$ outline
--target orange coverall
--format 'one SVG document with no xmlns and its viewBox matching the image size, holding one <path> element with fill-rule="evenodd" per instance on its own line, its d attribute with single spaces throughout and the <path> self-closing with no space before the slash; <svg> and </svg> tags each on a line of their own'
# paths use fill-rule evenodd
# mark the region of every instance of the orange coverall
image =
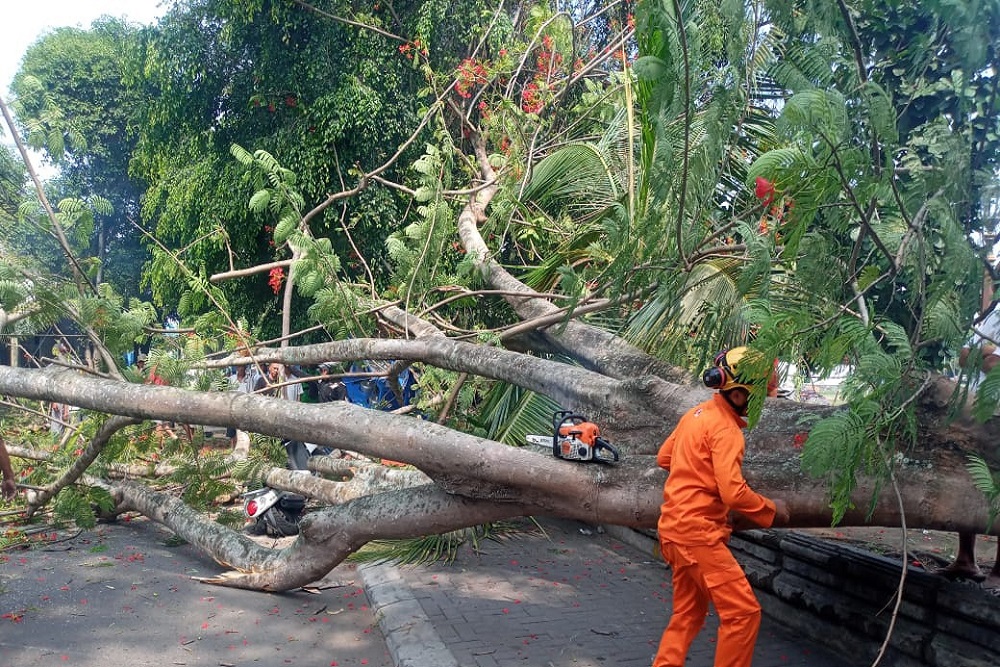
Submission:
<svg viewBox="0 0 1000 667">
<path fill-rule="evenodd" d="M 729 510 L 735 510 L 760 527 L 770 527 L 775 517 L 775 503 L 749 489 L 741 470 L 745 444 L 742 430 L 747 424 L 722 395 L 718 393 L 685 414 L 658 452 L 657 465 L 669 471 L 658 527 L 661 550 L 673 573 L 673 613 L 659 645 L 652 667 L 682 667 L 690 645 L 705 623 L 710 600 L 715 607 L 720 620 L 714 667 L 750 667 L 760 622 L 760 606 L 742 569 L 726 545 L 732 530 L 728 520 Z"/>
</svg>

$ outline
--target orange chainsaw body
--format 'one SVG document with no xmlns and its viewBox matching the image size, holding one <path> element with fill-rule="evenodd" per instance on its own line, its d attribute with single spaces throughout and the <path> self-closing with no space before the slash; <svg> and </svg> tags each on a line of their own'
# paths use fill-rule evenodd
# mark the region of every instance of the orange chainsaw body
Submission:
<svg viewBox="0 0 1000 667">
<path fill-rule="evenodd" d="M 553 453 L 557 458 L 580 461 L 594 461 L 608 463 L 619 461 L 619 454 L 617 450 L 601 437 L 599 428 L 595 423 L 588 421 L 582 416 L 573 414 L 567 411 L 562 411 L 554 414 L 554 422 Z"/>
</svg>

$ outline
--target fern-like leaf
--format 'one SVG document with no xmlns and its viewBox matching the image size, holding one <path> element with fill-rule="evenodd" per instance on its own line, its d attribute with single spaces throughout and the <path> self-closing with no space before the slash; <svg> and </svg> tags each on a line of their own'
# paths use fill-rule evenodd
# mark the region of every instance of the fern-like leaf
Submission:
<svg viewBox="0 0 1000 667">
<path fill-rule="evenodd" d="M 988 525 L 985 532 L 991 532 L 994 523 L 1000 514 L 1000 476 L 994 474 L 984 459 L 976 455 L 969 455 L 966 467 L 972 479 L 974 487 L 982 493 L 986 498 L 989 508 Z"/>
</svg>

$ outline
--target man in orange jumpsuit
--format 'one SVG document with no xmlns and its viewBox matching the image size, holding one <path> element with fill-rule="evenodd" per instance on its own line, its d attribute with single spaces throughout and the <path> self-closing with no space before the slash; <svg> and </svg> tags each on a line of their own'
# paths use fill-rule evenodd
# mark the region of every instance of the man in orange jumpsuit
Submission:
<svg viewBox="0 0 1000 667">
<path fill-rule="evenodd" d="M 707 386 L 720 390 L 716 395 L 687 412 L 658 451 L 657 465 L 669 471 L 658 527 L 661 551 L 673 570 L 673 612 L 654 659 L 653 667 L 682 667 L 690 645 L 705 623 L 710 601 L 720 618 L 714 667 L 750 667 L 759 627 L 761 608 L 744 573 L 726 545 L 733 528 L 729 519 L 732 510 L 759 527 L 786 524 L 790 517 L 785 501 L 767 499 L 750 489 L 741 471 L 745 444 L 742 432 L 753 381 L 740 375 L 739 364 L 748 352 L 743 347 L 721 352 L 702 378 Z"/>
</svg>

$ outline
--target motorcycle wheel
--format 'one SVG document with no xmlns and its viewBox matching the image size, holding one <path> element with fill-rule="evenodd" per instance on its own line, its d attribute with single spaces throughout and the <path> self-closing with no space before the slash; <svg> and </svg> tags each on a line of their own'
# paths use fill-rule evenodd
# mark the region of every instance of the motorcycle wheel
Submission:
<svg viewBox="0 0 1000 667">
<path fill-rule="evenodd" d="M 258 519 L 246 524 L 245 524 L 242 530 L 244 534 L 255 536 L 261 536 L 267 534 L 267 526 L 262 520 Z"/>
<path fill-rule="evenodd" d="M 263 520 L 266 524 L 267 533 L 274 537 L 284 537 L 297 535 L 299 531 L 297 523 L 298 516 L 292 517 L 277 507 L 272 507 L 263 515 Z"/>
</svg>

